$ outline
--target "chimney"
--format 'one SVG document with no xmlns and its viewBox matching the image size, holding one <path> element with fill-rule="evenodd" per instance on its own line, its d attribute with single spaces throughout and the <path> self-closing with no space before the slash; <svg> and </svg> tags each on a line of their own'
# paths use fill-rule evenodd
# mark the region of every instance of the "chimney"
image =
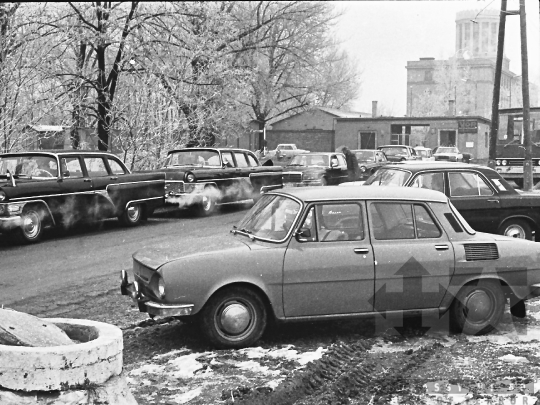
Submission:
<svg viewBox="0 0 540 405">
<path fill-rule="evenodd" d="M 372 101 L 372 116 L 373 118 L 377 117 L 377 103 L 379 102 L 375 101 Z"/>
<path fill-rule="evenodd" d="M 449 100 L 449 108 L 448 115 L 451 116 L 455 116 L 455 100 Z"/>
</svg>

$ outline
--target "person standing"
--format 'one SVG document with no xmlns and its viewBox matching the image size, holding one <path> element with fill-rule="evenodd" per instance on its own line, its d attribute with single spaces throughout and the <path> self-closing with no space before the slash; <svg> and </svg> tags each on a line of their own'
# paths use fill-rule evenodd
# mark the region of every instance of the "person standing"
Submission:
<svg viewBox="0 0 540 405">
<path fill-rule="evenodd" d="M 359 167 L 357 158 L 355 154 L 349 150 L 349 148 L 345 146 L 342 147 L 342 152 L 345 156 L 347 165 L 348 177 L 348 181 L 354 181 L 358 180 L 359 176 Z"/>
</svg>

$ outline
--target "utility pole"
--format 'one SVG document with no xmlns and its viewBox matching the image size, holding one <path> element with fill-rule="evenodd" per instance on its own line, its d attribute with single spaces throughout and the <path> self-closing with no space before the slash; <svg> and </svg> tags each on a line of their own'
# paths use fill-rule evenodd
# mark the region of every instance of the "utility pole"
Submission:
<svg viewBox="0 0 540 405">
<path fill-rule="evenodd" d="M 501 0 L 501 5 L 499 26 L 496 61 L 494 83 L 492 106 L 492 112 L 490 133 L 489 142 L 489 149 L 488 166 L 494 169 L 495 167 L 496 153 L 496 146 L 498 138 L 499 114 L 500 86 L 501 80 L 503 56 L 505 27 L 506 17 L 507 0 Z"/>
<path fill-rule="evenodd" d="M 523 171 L 523 191 L 531 191 L 533 186 L 532 153 L 532 147 L 530 129 L 530 107 L 529 90 L 528 67 L 527 37 L 526 32 L 526 23 L 525 0 L 519 0 L 520 7 L 519 11 L 520 19 L 521 49 L 522 73 L 523 117 L 523 122 L 524 144 L 525 153 Z"/>
</svg>

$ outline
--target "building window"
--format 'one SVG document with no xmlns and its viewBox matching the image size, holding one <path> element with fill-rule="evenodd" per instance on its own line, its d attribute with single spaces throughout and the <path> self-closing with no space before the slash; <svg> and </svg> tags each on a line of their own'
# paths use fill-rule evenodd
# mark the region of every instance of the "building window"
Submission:
<svg viewBox="0 0 540 405">
<path fill-rule="evenodd" d="M 410 135 L 408 134 L 391 134 L 391 145 L 405 145 L 409 146 L 409 141 Z"/>
</svg>

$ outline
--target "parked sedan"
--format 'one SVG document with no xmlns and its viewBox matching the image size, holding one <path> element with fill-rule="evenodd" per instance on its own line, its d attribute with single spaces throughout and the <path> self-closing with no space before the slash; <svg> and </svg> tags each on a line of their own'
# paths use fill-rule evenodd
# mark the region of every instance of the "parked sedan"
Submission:
<svg viewBox="0 0 540 405">
<path fill-rule="evenodd" d="M 264 195 L 228 235 L 216 235 L 201 246 L 200 242 L 193 241 L 194 246 L 162 250 L 146 249 L 133 254 L 133 282 L 129 282 L 127 272 L 122 270 L 121 292 L 133 299 L 141 311 L 153 316 L 178 316 L 198 322 L 205 337 L 217 347 L 242 347 L 255 344 L 271 321 L 310 321 L 372 316 L 378 313 L 410 315 L 428 311 L 439 316 L 449 311 L 452 326 L 468 334 L 482 334 L 493 330 L 501 318 L 507 299 L 515 316 L 525 316 L 524 300 L 540 295 L 540 245 L 529 241 L 474 232 L 443 194 L 431 190 L 376 187 L 328 187 L 311 187 L 268 192 Z"/>
<path fill-rule="evenodd" d="M 214 213 L 218 205 L 254 199 L 258 199 L 262 192 L 276 188 L 282 188 L 282 167 L 261 165 L 254 153 L 246 149 L 198 147 L 196 148 L 184 148 L 169 151 L 165 165 L 160 171 L 166 173 L 166 204 L 195 209 L 199 215 L 206 216 Z"/>
<path fill-rule="evenodd" d="M 379 150 L 383 151 L 387 158 L 391 162 L 397 162 L 409 160 L 421 160 L 421 157 L 416 153 L 415 149 L 409 146 L 405 145 L 386 145 L 378 147 L 378 151 Z"/>
<path fill-rule="evenodd" d="M 420 146 L 418 146 L 414 148 L 417 154 L 421 159 L 423 161 L 433 161 L 435 160 L 432 149 Z"/>
<path fill-rule="evenodd" d="M 457 147 L 441 147 L 436 148 L 436 149 L 433 155 L 436 161 L 462 162 L 463 162 L 463 154 L 460 153 Z"/>
<path fill-rule="evenodd" d="M 540 195 L 533 193 L 519 193 L 494 170 L 483 166 L 458 163 L 436 162 L 420 162 L 389 165 L 381 169 L 367 180 L 364 185 L 419 187 L 433 189 L 444 193 L 449 197 L 453 204 L 475 230 L 534 240 L 535 233 L 540 232 Z"/>
<path fill-rule="evenodd" d="M 365 179 L 377 171 L 381 167 L 388 164 L 388 160 L 383 152 L 379 150 L 365 149 L 359 150 L 351 150 L 351 152 L 355 154 L 357 159 L 360 173 L 360 180 Z"/>
<path fill-rule="evenodd" d="M 329 152 L 331 153 L 322 152 L 318 153 L 305 153 L 296 155 L 284 169 L 283 174 L 283 186 L 314 186 L 337 185 L 342 183 L 348 181 L 347 163 L 344 155 L 341 153 Z"/>
<path fill-rule="evenodd" d="M 122 223 L 128 226 L 137 225 L 141 219 L 146 219 L 156 207 L 164 205 L 165 175 L 159 172 L 153 173 L 131 173 L 117 157 L 106 152 L 58 150 L 56 151 L 36 151 L 0 154 L 0 233 L 12 233 L 20 243 L 33 243 L 39 241 L 45 228 L 61 227 L 66 228 L 78 223 L 118 217 Z"/>
</svg>

